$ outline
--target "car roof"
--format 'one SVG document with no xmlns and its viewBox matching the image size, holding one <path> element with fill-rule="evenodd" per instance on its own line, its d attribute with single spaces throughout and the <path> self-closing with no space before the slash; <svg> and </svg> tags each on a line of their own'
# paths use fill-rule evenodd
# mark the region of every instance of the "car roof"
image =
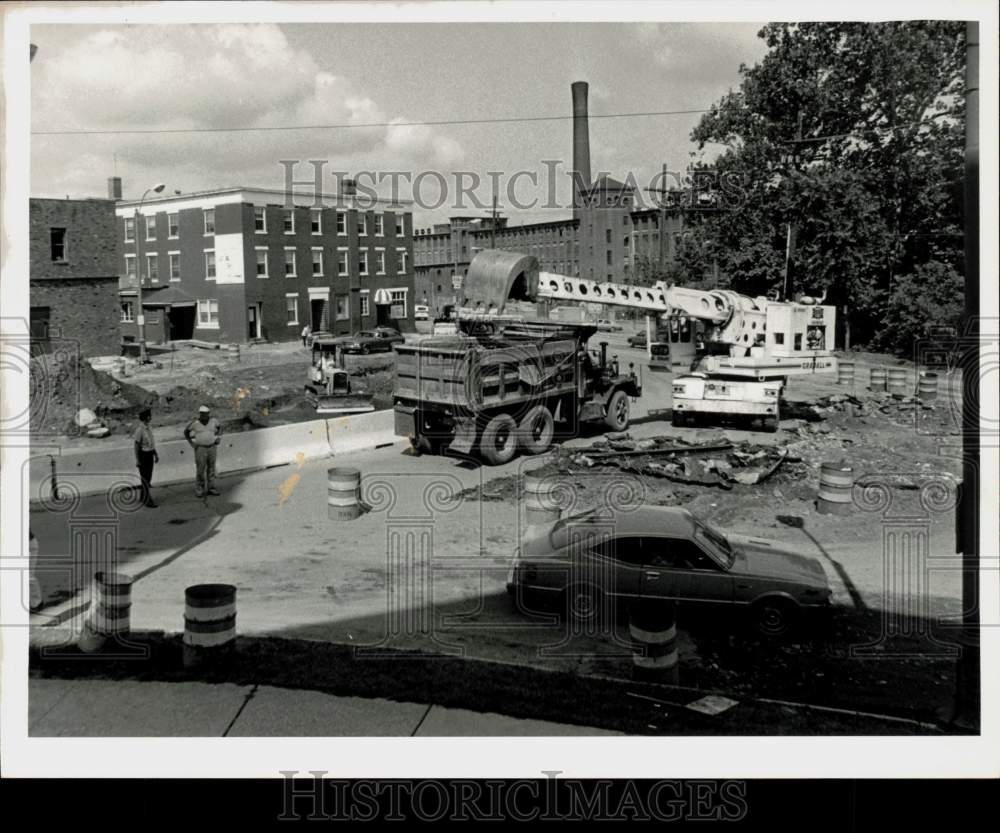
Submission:
<svg viewBox="0 0 1000 833">
<path fill-rule="evenodd" d="M 600 527 L 614 526 L 614 534 L 619 535 L 646 535 L 689 536 L 693 533 L 695 517 L 687 510 L 679 507 L 642 506 L 626 511 L 603 507 L 587 512 L 565 517 L 555 524 L 553 532 L 592 525 Z"/>
</svg>

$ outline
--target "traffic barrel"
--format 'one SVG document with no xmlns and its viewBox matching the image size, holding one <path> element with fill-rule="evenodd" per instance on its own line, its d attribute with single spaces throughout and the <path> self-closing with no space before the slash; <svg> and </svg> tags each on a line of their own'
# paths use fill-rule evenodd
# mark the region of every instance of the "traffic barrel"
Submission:
<svg viewBox="0 0 1000 833">
<path fill-rule="evenodd" d="M 541 474 L 529 471 L 525 473 L 522 480 L 523 494 L 523 502 L 525 513 L 525 525 L 529 526 L 554 522 L 560 518 L 560 509 L 554 498 L 552 486 L 552 481 Z"/>
<path fill-rule="evenodd" d="M 85 621 L 78 646 L 84 652 L 90 653 L 100 650 L 110 638 L 129 633 L 130 629 L 131 590 L 133 577 L 119 573 L 107 573 L 102 571 L 95 574 L 92 595 L 92 604 L 90 612 Z"/>
<path fill-rule="evenodd" d="M 352 468 L 329 468 L 328 473 L 328 516 L 330 520 L 347 521 L 356 519 L 361 515 L 360 492 L 361 475 L 360 470 Z"/>
<path fill-rule="evenodd" d="M 185 592 L 185 602 L 183 648 L 183 663 L 185 667 L 217 664 L 229 658 L 235 645 L 236 631 L 236 587 L 228 584 L 202 584 L 186 587 Z"/>
<path fill-rule="evenodd" d="M 852 468 L 843 463 L 825 462 L 821 464 L 817 508 L 821 514 L 848 514 L 852 507 L 852 493 L 854 481 Z"/>
<path fill-rule="evenodd" d="M 869 389 L 873 391 L 885 391 L 887 386 L 887 376 L 885 367 L 874 367 L 870 369 L 870 378 Z"/>
<path fill-rule="evenodd" d="M 664 599 L 655 600 L 645 599 L 631 604 L 629 611 L 629 631 L 633 647 L 633 675 L 634 679 L 673 682 L 677 682 L 679 659 L 674 602 Z"/>
<path fill-rule="evenodd" d="M 900 367 L 893 367 L 888 369 L 887 380 L 887 388 L 889 393 L 901 397 L 909 395 L 913 392 L 909 388 L 907 377 L 908 375 L 906 368 Z"/>
<path fill-rule="evenodd" d="M 854 360 L 838 360 L 837 373 L 837 384 L 842 385 L 854 385 L 855 365 Z"/>
<path fill-rule="evenodd" d="M 934 372 L 925 371 L 920 374 L 917 390 L 918 396 L 921 401 L 931 401 L 937 399 L 938 378 L 938 374 Z"/>
</svg>

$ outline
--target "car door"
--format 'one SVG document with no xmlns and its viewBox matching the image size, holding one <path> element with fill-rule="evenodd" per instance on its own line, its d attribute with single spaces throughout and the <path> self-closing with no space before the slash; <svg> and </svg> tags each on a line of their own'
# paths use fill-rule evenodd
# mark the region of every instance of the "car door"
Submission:
<svg viewBox="0 0 1000 833">
<path fill-rule="evenodd" d="M 645 557 L 643 549 L 644 539 L 640 536 L 631 536 L 611 535 L 591 547 L 591 567 L 593 574 L 587 578 L 587 583 L 600 587 L 607 595 L 631 598 L 639 597 L 641 590 L 642 576 Z"/>
<path fill-rule="evenodd" d="M 726 570 L 693 541 L 682 538 L 661 537 L 650 542 L 648 549 L 649 559 L 642 572 L 642 595 L 647 596 L 657 596 L 679 600 L 718 603 L 729 603 L 733 601 L 734 586 L 733 579 Z"/>
</svg>

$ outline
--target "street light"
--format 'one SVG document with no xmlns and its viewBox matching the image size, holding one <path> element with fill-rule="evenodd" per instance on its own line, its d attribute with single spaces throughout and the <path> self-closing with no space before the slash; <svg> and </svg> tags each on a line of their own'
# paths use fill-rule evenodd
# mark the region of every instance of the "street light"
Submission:
<svg viewBox="0 0 1000 833">
<path fill-rule="evenodd" d="M 149 192 L 161 193 L 165 187 L 165 183 L 158 183 L 144 192 L 135 211 L 134 218 L 134 232 L 136 244 L 137 295 L 137 302 L 138 310 L 137 314 L 139 343 L 139 364 L 148 363 L 145 336 L 145 324 L 143 308 L 143 288 L 142 255 L 140 241 L 143 235 L 140 234 L 140 218 L 142 205 Z"/>
</svg>

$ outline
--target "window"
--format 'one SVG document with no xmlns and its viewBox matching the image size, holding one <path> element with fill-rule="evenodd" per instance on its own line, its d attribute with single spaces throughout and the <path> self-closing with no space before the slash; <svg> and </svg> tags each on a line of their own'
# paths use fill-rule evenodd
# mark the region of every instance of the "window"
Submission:
<svg viewBox="0 0 1000 833">
<path fill-rule="evenodd" d="M 312 275 L 317 276 L 321 276 L 323 273 L 323 249 L 315 248 L 311 251 Z"/>
<path fill-rule="evenodd" d="M 311 234 L 322 234 L 322 216 L 321 209 L 311 209 Z"/>
<path fill-rule="evenodd" d="M 217 329 L 219 325 L 218 308 L 218 301 L 214 299 L 198 300 L 197 305 L 199 327 Z"/>
<path fill-rule="evenodd" d="M 607 244 L 611 244 L 611 230 L 607 229 L 605 233 L 606 243 Z"/>
<path fill-rule="evenodd" d="M 391 310 L 392 317 L 399 319 L 406 318 L 407 314 L 407 289 L 397 289 L 395 290 L 390 290 Z"/>
<path fill-rule="evenodd" d="M 368 252 L 364 249 L 359 252 L 359 275 L 368 275 Z"/>
<path fill-rule="evenodd" d="M 283 223 L 284 233 L 289 234 L 295 234 L 295 214 L 294 209 L 285 209 Z"/>
<path fill-rule="evenodd" d="M 215 280 L 216 276 L 216 267 L 215 254 L 214 250 L 207 250 L 204 252 L 205 266 L 205 275 L 207 280 Z"/>
<path fill-rule="evenodd" d="M 151 283 L 158 283 L 159 278 L 158 269 L 158 258 L 156 254 L 148 254 L 146 257 L 146 273 Z"/>
<path fill-rule="evenodd" d="M 338 249 L 337 258 L 337 267 L 338 275 L 343 276 L 348 275 L 348 249 Z"/>
<path fill-rule="evenodd" d="M 794 342 L 793 349 L 797 351 L 802 349 L 802 333 L 795 333 L 794 336 Z"/>
<path fill-rule="evenodd" d="M 623 247 L 627 249 L 629 248 L 630 240 L 631 239 L 627 236 L 623 238 Z"/>
<path fill-rule="evenodd" d="M 375 228 L 375 234 L 378 236 L 384 236 L 384 215 L 380 214 L 376 214 L 374 218 Z"/>
<path fill-rule="evenodd" d="M 385 251 L 380 249 L 375 251 L 375 271 L 377 275 L 385 275 Z"/>
<path fill-rule="evenodd" d="M 66 262 L 66 228 L 50 228 L 50 248 L 51 260 L 54 262 Z"/>
<path fill-rule="evenodd" d="M 358 232 L 359 236 L 367 235 L 367 214 L 363 212 L 358 212 Z"/>
<path fill-rule="evenodd" d="M 214 209 L 203 209 L 204 235 L 215 235 L 215 213 Z"/>
<path fill-rule="evenodd" d="M 148 241 L 154 241 L 156 238 L 156 217 L 154 216 L 144 216 L 145 228 L 145 239 Z"/>
<path fill-rule="evenodd" d="M 608 265 L 612 265 L 612 254 L 611 250 L 607 250 L 606 255 L 607 266 Z"/>
<path fill-rule="evenodd" d="M 397 214 L 395 217 L 395 232 L 397 236 L 405 236 L 405 215 L 401 214 Z"/>
<path fill-rule="evenodd" d="M 181 280 L 180 265 L 180 252 L 168 252 L 169 270 L 169 281 L 177 281 Z"/>
<path fill-rule="evenodd" d="M 408 270 L 408 251 L 405 249 L 397 249 L 398 261 L 398 274 L 405 274 Z"/>
<path fill-rule="evenodd" d="M 347 295 L 337 295 L 335 298 L 335 312 L 336 320 L 349 320 L 349 299 Z"/>
<path fill-rule="evenodd" d="M 136 260 L 135 255 L 127 254 L 125 256 L 125 271 L 126 277 L 133 281 L 136 279 Z"/>
<path fill-rule="evenodd" d="M 125 242 L 133 242 L 135 239 L 135 226 L 134 217 L 126 217 L 124 220 L 125 237 L 124 238 Z"/>
<path fill-rule="evenodd" d="M 168 236 L 171 238 L 177 238 L 179 234 L 179 217 L 178 213 L 174 212 L 167 215 L 168 221 Z"/>
<path fill-rule="evenodd" d="M 254 207 L 254 215 L 255 233 L 266 233 L 267 229 L 266 222 L 266 211 L 265 207 Z"/>
<path fill-rule="evenodd" d="M 285 249 L 284 258 L 284 272 L 286 277 L 296 277 L 297 275 L 296 250 L 293 248 Z"/>
<path fill-rule="evenodd" d="M 298 298 L 296 294 L 288 294 L 286 297 L 286 325 L 298 325 Z"/>
<path fill-rule="evenodd" d="M 120 314 L 120 321 L 123 323 L 130 323 L 134 322 L 134 303 L 130 301 L 125 301 L 120 304 L 121 311 Z"/>
<path fill-rule="evenodd" d="M 774 341 L 775 345 L 784 345 L 785 341 L 783 332 L 774 332 Z"/>
<path fill-rule="evenodd" d="M 366 317 L 370 315 L 370 299 L 369 294 L 366 292 L 360 295 L 360 312 L 361 316 Z"/>
<path fill-rule="evenodd" d="M 342 235 L 346 234 L 346 213 L 338 211 L 336 215 L 336 232 L 338 235 Z"/>
<path fill-rule="evenodd" d="M 268 278 L 268 252 L 266 248 L 258 248 L 255 250 L 256 264 L 256 276 L 259 278 Z"/>
</svg>

